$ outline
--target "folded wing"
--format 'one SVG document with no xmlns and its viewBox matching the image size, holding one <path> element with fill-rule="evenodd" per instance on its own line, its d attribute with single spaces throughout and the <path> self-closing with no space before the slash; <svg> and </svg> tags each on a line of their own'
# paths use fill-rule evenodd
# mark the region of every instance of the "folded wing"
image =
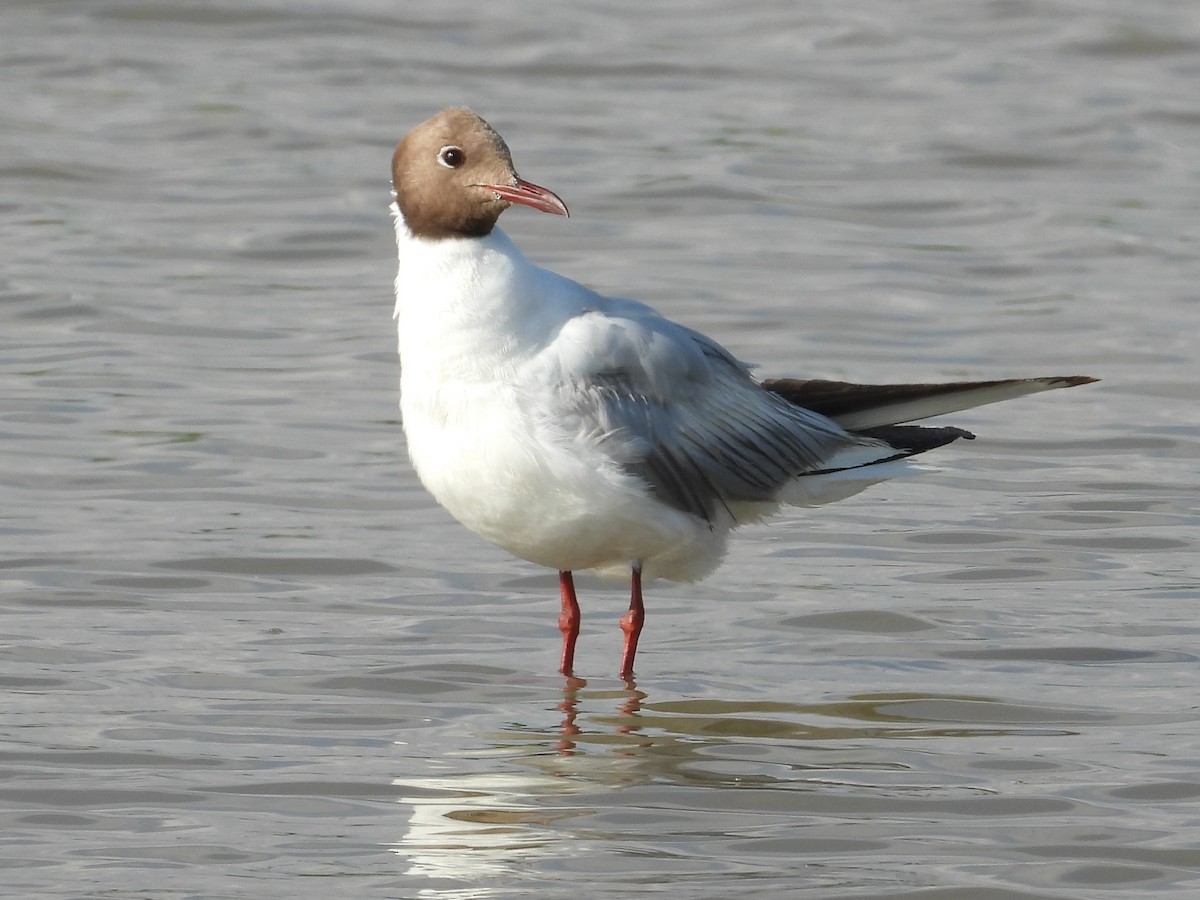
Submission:
<svg viewBox="0 0 1200 900">
<path fill-rule="evenodd" d="M 930 384 L 865 385 L 823 380 L 779 379 L 756 383 L 746 366 L 709 338 L 663 318 L 648 307 L 628 301 L 596 297 L 596 304 L 567 319 L 534 362 L 526 401 L 528 414 L 541 418 L 558 432 L 597 450 L 622 469 L 643 479 L 661 502 L 706 520 L 735 503 L 775 503 L 787 485 L 801 478 L 866 469 L 974 435 L 959 428 L 918 426 L 905 423 L 1037 392 L 1089 383 L 1096 379 L 1074 376 Z M 545 384 L 557 386 L 547 399 Z"/>
<path fill-rule="evenodd" d="M 543 354 L 537 380 L 556 384 L 549 407 L 540 412 L 553 427 L 598 450 L 625 471 L 643 478 L 660 501 L 711 522 L 718 510 L 735 504 L 777 502 L 782 488 L 798 476 L 862 467 L 908 455 L 918 450 L 900 449 L 873 435 L 852 433 L 819 412 L 803 408 L 755 383 L 746 367 L 710 339 L 638 308 L 622 308 L 621 314 L 592 311 L 569 320 Z M 545 394 L 530 390 L 528 403 L 532 413 Z"/>
</svg>

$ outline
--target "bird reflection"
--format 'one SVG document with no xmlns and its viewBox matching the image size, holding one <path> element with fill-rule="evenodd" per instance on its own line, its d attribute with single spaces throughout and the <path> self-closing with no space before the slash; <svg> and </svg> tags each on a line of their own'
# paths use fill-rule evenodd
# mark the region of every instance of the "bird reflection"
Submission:
<svg viewBox="0 0 1200 900">
<path fill-rule="evenodd" d="M 1060 708 L 977 695 L 886 692 L 844 695 L 819 702 L 801 703 L 755 695 L 735 700 L 669 695 L 665 687 L 649 695 L 630 681 L 590 686 L 581 678 L 562 681 L 520 682 L 544 717 L 543 723 L 472 734 L 473 744 L 446 755 L 431 741 L 421 749 L 429 771 L 396 778 L 397 802 L 410 813 L 403 832 L 389 847 L 404 863 L 405 876 L 419 887 L 406 895 L 462 900 L 505 896 L 532 871 L 559 874 L 628 847 L 631 827 L 649 843 L 660 836 L 662 794 L 638 792 L 647 785 L 676 794 L 682 817 L 675 825 L 688 835 L 702 834 L 736 802 L 746 819 L 727 828 L 740 847 L 765 838 L 770 855 L 781 847 L 761 822 L 794 828 L 794 812 L 831 814 L 833 825 L 815 843 L 822 853 L 842 832 L 839 815 L 860 824 L 863 809 L 897 810 L 904 817 L 959 805 L 976 797 L 986 804 L 994 793 L 988 786 L 914 781 L 911 744 L 919 739 L 926 748 L 947 740 L 947 752 L 960 753 L 964 741 L 979 739 L 983 746 L 1010 746 L 1013 738 L 1054 738 L 1076 733 L 1081 724 L 1108 722 L 1114 714 L 1095 708 Z"/>
<path fill-rule="evenodd" d="M 555 749 L 562 755 L 571 755 L 577 751 L 577 737 L 583 732 L 577 723 L 579 711 L 580 692 L 587 687 L 587 680 L 568 674 L 565 679 L 562 691 L 562 699 L 556 707 L 565 715 L 559 727 L 561 733 Z M 633 678 L 625 678 L 623 691 L 616 692 L 620 699 L 616 709 L 617 722 L 614 729 L 616 735 L 636 735 L 643 727 L 639 715 L 643 703 L 649 695 L 639 690 Z"/>
<path fill-rule="evenodd" d="M 587 680 L 569 675 L 564 678 L 563 697 L 557 708 L 564 713 L 564 718 L 560 726 L 561 737 L 556 746 L 557 751 L 561 754 L 569 755 L 575 752 L 577 746 L 573 738 L 580 734 L 581 730 L 576 723 L 578 713 L 579 691 L 587 685 Z"/>
</svg>

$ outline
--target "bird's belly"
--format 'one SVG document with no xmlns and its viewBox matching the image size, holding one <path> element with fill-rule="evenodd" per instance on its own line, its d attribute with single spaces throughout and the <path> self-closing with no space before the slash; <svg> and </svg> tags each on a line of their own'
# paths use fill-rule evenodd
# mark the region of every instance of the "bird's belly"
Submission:
<svg viewBox="0 0 1200 900">
<path fill-rule="evenodd" d="M 594 449 L 525 422 L 515 400 L 498 391 L 485 398 L 475 397 L 466 405 L 441 396 L 437 398 L 404 396 L 402 408 L 410 458 L 424 486 L 461 524 L 509 552 L 537 564 L 562 570 L 624 569 L 633 561 L 711 553 L 712 529 L 705 523 L 659 502 L 640 479 L 623 472 Z M 682 570 L 658 572 L 664 578 L 691 578 L 696 575 Z M 469 404 L 470 417 L 458 413 Z"/>
</svg>

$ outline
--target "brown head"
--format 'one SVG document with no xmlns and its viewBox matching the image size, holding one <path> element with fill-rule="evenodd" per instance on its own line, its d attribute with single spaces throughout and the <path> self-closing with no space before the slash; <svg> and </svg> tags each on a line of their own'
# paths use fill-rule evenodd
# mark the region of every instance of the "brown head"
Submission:
<svg viewBox="0 0 1200 900">
<path fill-rule="evenodd" d="M 470 109 L 448 108 L 413 128 L 397 145 L 392 162 L 393 182 L 398 206 L 411 233 L 429 239 L 485 236 L 492 230 L 500 214 L 512 204 L 523 204 L 544 212 L 565 216 L 569 214 L 561 199 L 548 190 L 517 177 L 508 148 L 500 135 Z"/>
</svg>

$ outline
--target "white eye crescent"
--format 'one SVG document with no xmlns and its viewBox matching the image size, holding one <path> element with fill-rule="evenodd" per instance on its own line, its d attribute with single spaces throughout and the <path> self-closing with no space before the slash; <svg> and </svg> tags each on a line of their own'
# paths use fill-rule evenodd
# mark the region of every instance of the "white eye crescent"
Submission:
<svg viewBox="0 0 1200 900">
<path fill-rule="evenodd" d="M 461 167 L 465 161 L 465 154 L 460 147 L 452 145 L 448 145 L 441 148 L 438 153 L 437 159 L 439 164 L 447 168 L 454 169 Z"/>
</svg>

